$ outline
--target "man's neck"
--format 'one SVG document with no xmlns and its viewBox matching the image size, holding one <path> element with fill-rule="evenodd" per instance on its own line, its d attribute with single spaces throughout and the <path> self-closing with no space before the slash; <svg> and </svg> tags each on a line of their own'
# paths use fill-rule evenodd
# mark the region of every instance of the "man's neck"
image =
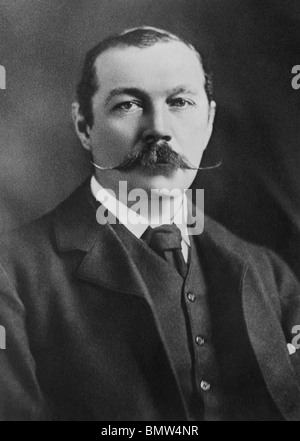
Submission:
<svg viewBox="0 0 300 441">
<path fill-rule="evenodd" d="M 183 206 L 184 198 L 184 192 L 177 190 L 171 198 L 169 193 L 163 193 L 156 190 L 144 190 L 138 191 L 135 189 L 128 188 L 127 182 L 121 183 L 123 182 L 112 183 L 112 185 L 106 185 L 104 179 L 96 173 L 95 177 L 98 183 L 105 189 L 111 191 L 114 197 L 123 204 L 127 206 L 127 208 L 135 210 L 138 208 L 141 215 L 148 219 L 150 225 L 159 225 L 171 223 L 172 220 Z"/>
</svg>

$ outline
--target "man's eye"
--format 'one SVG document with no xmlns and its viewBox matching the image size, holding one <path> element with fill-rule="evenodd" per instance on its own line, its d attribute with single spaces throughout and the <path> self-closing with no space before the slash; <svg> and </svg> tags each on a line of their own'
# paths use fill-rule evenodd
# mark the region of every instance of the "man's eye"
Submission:
<svg viewBox="0 0 300 441">
<path fill-rule="evenodd" d="M 117 105 L 115 107 L 116 110 L 131 111 L 139 110 L 141 107 L 142 106 L 138 103 L 133 102 L 131 101 L 127 101 L 129 102 L 124 102 Z"/>
<path fill-rule="evenodd" d="M 186 107 L 195 105 L 193 101 L 184 99 L 182 98 L 178 98 L 170 100 L 168 104 L 172 107 L 179 108 L 186 108 Z"/>
</svg>

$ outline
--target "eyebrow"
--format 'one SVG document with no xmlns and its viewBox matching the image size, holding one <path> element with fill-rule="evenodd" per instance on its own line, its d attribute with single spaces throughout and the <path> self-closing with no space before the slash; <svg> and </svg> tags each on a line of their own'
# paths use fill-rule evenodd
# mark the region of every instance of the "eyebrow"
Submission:
<svg viewBox="0 0 300 441">
<path fill-rule="evenodd" d="M 108 105 L 112 99 L 118 96 L 123 95 L 130 95 L 135 96 L 142 99 L 149 99 L 149 94 L 145 91 L 141 89 L 133 87 L 128 87 L 130 88 L 117 88 L 110 91 L 105 101 L 105 105 Z M 189 87 L 182 85 L 184 86 L 179 86 L 171 90 L 167 91 L 167 96 L 174 96 L 179 94 L 182 93 L 194 95 L 197 95 L 198 93 L 193 87 Z"/>
<path fill-rule="evenodd" d="M 168 96 L 172 96 L 180 94 L 187 94 L 196 95 L 199 93 L 193 87 L 189 86 L 188 87 L 183 85 L 184 86 L 179 86 L 173 89 L 168 92 Z"/>
<path fill-rule="evenodd" d="M 147 92 L 144 91 L 140 89 L 132 87 L 128 88 L 117 88 L 110 91 L 105 101 L 105 105 L 109 104 L 110 101 L 114 98 L 121 95 L 129 95 L 136 96 L 143 99 L 149 97 L 147 93 Z"/>
</svg>

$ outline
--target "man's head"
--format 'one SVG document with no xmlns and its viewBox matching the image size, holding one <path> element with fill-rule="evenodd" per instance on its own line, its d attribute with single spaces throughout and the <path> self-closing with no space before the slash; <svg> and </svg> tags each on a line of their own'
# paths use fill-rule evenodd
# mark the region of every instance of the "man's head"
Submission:
<svg viewBox="0 0 300 441">
<path fill-rule="evenodd" d="M 205 71 L 201 57 L 194 47 L 172 34 L 158 29 L 147 27 L 139 27 L 109 38 L 100 43 L 87 54 L 84 65 L 81 80 L 77 88 L 77 102 L 73 104 L 73 116 L 77 133 L 84 147 L 91 151 L 95 163 L 113 170 L 97 171 L 97 178 L 106 187 L 114 189 L 120 180 L 127 181 L 129 189 L 137 188 L 150 189 L 172 188 L 188 189 L 196 175 L 196 169 L 189 169 L 183 165 L 198 167 L 211 135 L 215 111 L 215 104 L 212 98 L 212 84 L 209 76 Z"/>
</svg>

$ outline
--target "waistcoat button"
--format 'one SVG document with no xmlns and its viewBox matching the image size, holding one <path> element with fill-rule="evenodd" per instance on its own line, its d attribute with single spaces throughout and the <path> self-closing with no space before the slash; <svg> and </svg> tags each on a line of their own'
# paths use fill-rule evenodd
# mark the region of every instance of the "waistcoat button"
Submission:
<svg viewBox="0 0 300 441">
<path fill-rule="evenodd" d="M 202 381 L 200 386 L 202 390 L 206 392 L 210 390 L 211 388 L 211 387 L 210 383 L 206 382 L 207 381 Z"/>
<path fill-rule="evenodd" d="M 187 297 L 190 302 L 194 302 L 195 300 L 195 295 L 193 293 L 189 292 L 187 296 Z"/>
<path fill-rule="evenodd" d="M 202 346 L 205 344 L 205 339 L 203 337 L 199 336 L 198 335 L 195 339 L 195 340 L 197 344 L 197 345 Z"/>
</svg>

